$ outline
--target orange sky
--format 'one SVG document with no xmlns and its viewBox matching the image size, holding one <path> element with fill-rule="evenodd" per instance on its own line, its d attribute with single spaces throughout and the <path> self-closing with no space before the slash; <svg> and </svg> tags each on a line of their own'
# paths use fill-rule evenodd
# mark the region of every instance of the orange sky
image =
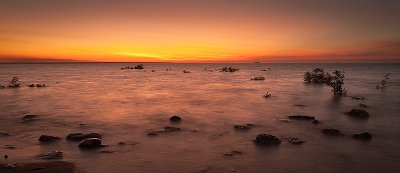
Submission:
<svg viewBox="0 0 400 173">
<path fill-rule="evenodd" d="M 400 1 L 390 0 L 339 0 L 335 1 L 313 0 L 279 0 L 274 1 L 260 0 L 120 0 L 113 1 L 99 0 L 82 0 L 78 1 L 64 0 L 1 0 L 0 5 L 0 62 L 22 61 L 26 59 L 40 60 L 119 61 L 131 61 L 202 62 L 231 62 L 274 61 L 278 62 L 349 61 L 398 62 L 400 58 Z"/>
</svg>

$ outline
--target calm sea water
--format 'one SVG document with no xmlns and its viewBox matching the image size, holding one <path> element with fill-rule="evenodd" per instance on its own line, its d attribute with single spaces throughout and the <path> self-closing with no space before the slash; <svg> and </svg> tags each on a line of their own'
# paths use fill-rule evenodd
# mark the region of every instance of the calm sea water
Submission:
<svg viewBox="0 0 400 173">
<path fill-rule="evenodd" d="M 38 161 L 35 155 L 56 150 L 64 151 L 65 155 L 63 160 L 75 162 L 80 172 L 96 173 L 103 172 L 294 172 L 398 172 L 400 159 L 400 64 L 206 64 L 189 64 L 155 63 L 143 64 L 148 71 L 120 70 L 120 67 L 138 65 L 133 63 L 81 63 L 75 64 L 0 64 L 0 83 L 4 85 L 14 76 L 18 76 L 23 87 L 18 89 L 0 89 L 0 131 L 7 132 L 12 136 L 0 137 L 0 155 L 9 154 L 9 159 L 0 161 L 6 163 Z M 349 97 L 335 97 L 328 86 L 305 84 L 302 79 L 303 73 L 316 67 L 321 67 L 328 71 L 344 70 L 346 74 L 345 85 L 349 95 L 367 97 L 364 101 L 354 100 Z M 78 143 L 66 141 L 65 135 L 76 132 L 100 132 L 103 136 L 103 143 L 110 146 L 96 150 L 82 150 L 77 147 Z M 251 142 L 259 133 L 270 133 L 282 139 L 281 145 L 277 147 L 258 147 Z M 369 106 L 366 110 L 371 114 L 369 120 L 361 120 L 348 117 L 343 113 L 358 107 L 361 102 Z M 309 122 L 295 121 L 285 122 L 280 120 L 295 114 L 303 114 L 315 116 L 322 123 L 316 126 Z M 145 135 L 150 131 L 163 128 L 165 126 L 176 126 L 183 129 L 179 132 L 172 132 L 153 137 Z M 39 143 L 38 138 L 42 134 L 53 135 L 65 138 L 61 141 L 45 145 Z M 347 136 L 339 137 L 326 137 L 319 131 L 327 127 L 340 129 Z M 371 132 L 374 138 L 369 142 L 352 139 L 351 134 L 365 131 Z M 385 73 L 392 73 L 387 90 L 379 90 L 374 87 L 382 79 Z M 234 73 L 210 72 L 203 69 L 218 69 L 224 66 L 238 67 L 240 71 Z M 251 123 L 259 125 L 245 132 L 233 130 L 233 125 Z M 23 124 L 20 119 L 26 114 L 40 114 L 40 120 Z M 283 139 L 290 136 L 298 137 L 306 141 L 303 145 L 292 145 Z M 170 124 L 169 117 L 173 115 L 180 115 L 184 120 L 178 124 Z M 31 88 L 24 86 L 31 83 L 45 83 L 47 88 Z M 223 154 L 233 150 L 242 151 L 241 155 L 227 156 Z M 249 78 L 260 75 L 266 77 L 266 81 L 253 81 Z M 272 93 L 272 97 L 266 99 L 261 96 L 267 92 Z M 100 153 L 101 149 L 111 151 L 113 153 Z M 15 146 L 15 149 L 7 149 L 7 145 Z M 269 67 L 271 71 L 259 71 Z M 188 69 L 193 73 L 181 73 Z M 306 105 L 303 107 L 293 106 L 297 104 Z M 128 145 L 117 145 L 125 141 Z"/>
</svg>

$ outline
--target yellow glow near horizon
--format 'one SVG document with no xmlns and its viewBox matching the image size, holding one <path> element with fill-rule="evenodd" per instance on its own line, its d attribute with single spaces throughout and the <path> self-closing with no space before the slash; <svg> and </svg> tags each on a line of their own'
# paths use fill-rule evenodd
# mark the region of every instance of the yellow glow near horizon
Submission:
<svg viewBox="0 0 400 173">
<path fill-rule="evenodd" d="M 222 0 L 182 1 L 178 0 L 126 1 L 110 1 L 104 0 L 90 1 L 75 1 L 60 0 L 37 2 L 0 1 L 0 61 L 5 58 L 44 58 L 69 60 L 111 62 L 120 61 L 166 62 L 241 61 L 287 60 L 338 59 L 344 58 L 357 60 L 370 59 L 400 59 L 400 25 L 398 21 L 400 11 L 390 5 L 383 8 L 379 2 L 368 2 L 372 8 L 361 8 L 358 3 L 351 6 L 347 3 L 313 1 L 307 5 L 298 0 L 294 0 L 290 3 L 253 0 Z M 386 9 L 388 13 L 376 13 L 382 9 Z"/>
</svg>

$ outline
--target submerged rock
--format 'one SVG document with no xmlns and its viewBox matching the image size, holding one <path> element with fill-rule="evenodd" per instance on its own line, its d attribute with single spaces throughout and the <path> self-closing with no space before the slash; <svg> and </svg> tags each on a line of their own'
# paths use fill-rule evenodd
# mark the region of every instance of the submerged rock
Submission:
<svg viewBox="0 0 400 173">
<path fill-rule="evenodd" d="M 315 125 L 320 123 L 320 121 L 315 119 L 316 120 L 312 120 L 312 123 L 315 124 Z"/>
<path fill-rule="evenodd" d="M 274 145 L 279 145 L 281 142 L 282 141 L 278 138 L 272 135 L 268 134 L 261 134 L 257 135 L 256 139 L 252 141 L 255 143 L 255 144 L 263 146 Z"/>
<path fill-rule="evenodd" d="M 171 118 L 170 116 L 170 121 L 173 122 L 180 122 L 182 120 L 181 117 L 177 116 L 172 116 Z"/>
<path fill-rule="evenodd" d="M 30 87 L 37 87 L 41 88 L 42 87 L 46 87 L 46 85 L 44 84 L 31 84 L 27 86 Z"/>
<path fill-rule="evenodd" d="M 150 136 L 156 136 L 160 133 L 173 132 L 180 131 L 181 129 L 177 127 L 166 126 L 162 129 L 153 131 L 148 133 L 147 135 Z"/>
<path fill-rule="evenodd" d="M 361 103 L 360 102 L 359 106 L 365 108 L 369 107 L 368 106 L 368 105 Z"/>
<path fill-rule="evenodd" d="M 245 125 L 234 125 L 234 129 L 237 130 L 248 130 L 254 125 L 249 124 L 251 125 L 247 124 Z"/>
<path fill-rule="evenodd" d="M 164 131 L 167 132 L 169 132 L 180 131 L 181 129 L 177 127 L 166 126 L 165 128 L 164 126 Z"/>
<path fill-rule="evenodd" d="M 0 137 L 5 136 L 9 136 L 10 134 L 6 132 L 0 132 Z"/>
<path fill-rule="evenodd" d="M 262 96 L 265 98 L 267 98 L 271 97 L 271 93 L 268 92 Z"/>
<path fill-rule="evenodd" d="M 372 134 L 368 132 L 365 132 L 361 133 L 353 134 L 352 137 L 358 139 L 366 140 L 370 140 L 372 138 Z"/>
<path fill-rule="evenodd" d="M 102 146 L 101 144 L 101 140 L 98 138 L 87 138 L 89 139 L 84 139 L 84 140 L 80 142 L 79 147 L 82 148 L 97 148 Z"/>
<path fill-rule="evenodd" d="M 59 151 L 51 151 L 53 152 L 38 155 L 37 158 L 46 160 L 61 159 L 62 159 L 64 155 L 63 152 Z"/>
<path fill-rule="evenodd" d="M 243 153 L 241 152 L 236 150 L 232 150 L 231 152 L 224 153 L 225 156 L 229 156 L 240 155 Z"/>
<path fill-rule="evenodd" d="M 37 120 L 39 117 L 39 115 L 32 114 L 28 114 L 28 115 L 23 116 L 22 120 L 25 121 Z"/>
<path fill-rule="evenodd" d="M 306 115 L 292 115 L 288 117 L 289 119 L 302 120 L 315 120 L 315 117 Z"/>
<path fill-rule="evenodd" d="M 322 130 L 322 134 L 323 133 L 327 135 L 334 136 L 339 136 L 344 134 L 339 130 L 331 128 L 326 128 Z"/>
<path fill-rule="evenodd" d="M 352 117 L 361 118 L 369 118 L 369 113 L 367 111 L 360 109 L 352 109 L 351 111 L 346 113 L 348 115 Z"/>
<path fill-rule="evenodd" d="M 300 144 L 304 143 L 304 141 L 299 139 L 300 138 L 292 137 L 287 137 L 286 139 L 289 143 L 294 144 Z"/>
<path fill-rule="evenodd" d="M 81 141 L 85 139 L 92 138 L 101 138 L 101 134 L 97 133 L 73 133 L 66 136 L 67 140 L 74 141 Z"/>
<path fill-rule="evenodd" d="M 61 138 L 54 136 L 45 135 L 41 135 L 38 140 L 41 142 L 51 142 L 61 140 Z"/>
<path fill-rule="evenodd" d="M 261 76 L 258 76 L 251 78 L 251 80 L 265 80 L 265 77 Z"/>
</svg>

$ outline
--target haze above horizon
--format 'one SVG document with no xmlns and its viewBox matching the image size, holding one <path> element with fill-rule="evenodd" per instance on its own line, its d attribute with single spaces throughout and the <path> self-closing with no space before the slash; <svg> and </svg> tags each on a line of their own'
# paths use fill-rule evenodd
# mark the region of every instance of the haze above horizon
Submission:
<svg viewBox="0 0 400 173">
<path fill-rule="evenodd" d="M 113 1 L 101 0 L 83 0 L 79 1 L 53 0 L 32 1 L 28 0 L 1 0 L 0 5 L 0 63 L 9 62 L 53 62 L 68 61 L 103 62 L 262 62 L 400 62 L 400 56 L 400 1 L 394 0 L 339 0 L 335 1 L 315 0 L 283 0 L 278 1 L 242 0 L 133 0 L 117 0 Z"/>
</svg>

